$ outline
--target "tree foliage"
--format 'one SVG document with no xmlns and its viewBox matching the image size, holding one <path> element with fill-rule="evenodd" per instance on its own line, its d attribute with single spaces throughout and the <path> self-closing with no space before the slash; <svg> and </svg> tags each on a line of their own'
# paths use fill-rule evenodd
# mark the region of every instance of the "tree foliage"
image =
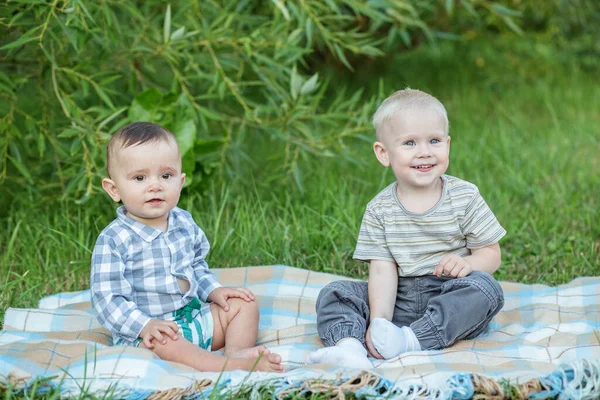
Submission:
<svg viewBox="0 0 600 400">
<path fill-rule="evenodd" d="M 159 1 L 11 0 L 0 11 L 0 183 L 9 194 L 27 191 L 39 199 L 59 197 L 83 202 L 97 194 L 104 171 L 104 147 L 113 131 L 134 120 L 159 122 L 175 133 L 181 146 L 189 186 L 198 189 L 209 178 L 239 174 L 253 166 L 269 166 L 273 177 L 291 179 L 302 188 L 301 158 L 342 154 L 349 141 L 370 134 L 369 121 L 376 99 L 365 99 L 361 92 L 349 93 L 340 82 L 323 81 L 315 64 L 322 55 L 336 59 L 348 69 L 360 68 L 360 59 L 378 57 L 388 50 L 412 47 L 424 39 L 431 40 L 473 26 L 473 22 L 489 15 L 505 20 L 509 29 L 519 30 L 516 13 L 499 2 L 470 0 L 433 2 L 426 0 L 247 0 Z M 266 145 L 274 149 L 268 159 L 256 160 Z M 458 27 L 452 23 L 455 12 L 462 15 Z"/>
</svg>

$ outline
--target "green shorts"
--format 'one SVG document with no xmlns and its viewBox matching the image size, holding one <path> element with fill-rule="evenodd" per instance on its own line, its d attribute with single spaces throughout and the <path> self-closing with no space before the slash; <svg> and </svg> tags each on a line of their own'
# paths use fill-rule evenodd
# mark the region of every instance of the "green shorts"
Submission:
<svg viewBox="0 0 600 400">
<path fill-rule="evenodd" d="M 182 336 L 189 341 L 206 350 L 211 350 L 213 335 L 214 323 L 210 309 L 210 304 L 202 302 L 195 297 L 191 302 L 182 308 L 164 316 L 161 319 L 173 321 L 178 325 L 179 329 L 178 334 Z M 119 340 L 115 341 L 115 346 L 125 346 L 132 345 L 136 347 L 142 342 L 142 338 L 138 338 L 132 343 L 125 340 Z"/>
</svg>

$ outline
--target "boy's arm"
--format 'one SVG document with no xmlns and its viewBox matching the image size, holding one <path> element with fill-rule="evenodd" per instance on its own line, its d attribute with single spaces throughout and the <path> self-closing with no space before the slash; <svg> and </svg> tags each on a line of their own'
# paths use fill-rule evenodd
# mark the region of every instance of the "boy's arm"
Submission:
<svg viewBox="0 0 600 400">
<path fill-rule="evenodd" d="M 471 249 L 471 255 L 463 257 L 455 254 L 449 254 L 443 257 L 432 273 L 437 276 L 445 275 L 457 278 L 467 277 L 474 270 L 486 272 L 492 274 L 498 269 L 501 263 L 501 251 L 498 243 L 494 243 L 477 249 Z"/>
<path fill-rule="evenodd" d="M 375 318 L 384 318 L 392 322 L 397 295 L 398 279 L 398 267 L 396 263 L 392 261 L 372 260 L 370 262 L 368 286 L 368 290 L 370 314 L 370 322 Z M 375 348 L 371 340 L 370 331 L 370 325 L 365 336 L 365 344 L 370 354 L 377 358 L 384 359 Z"/>
<path fill-rule="evenodd" d="M 216 279 L 210 270 L 206 261 L 206 256 L 210 248 L 209 242 L 201 229 L 196 224 L 195 226 L 196 236 L 194 244 L 194 250 L 195 254 L 193 263 L 194 275 L 198 283 L 198 290 L 197 292 L 200 299 L 204 302 L 206 302 L 211 293 L 216 289 L 222 286 Z"/>
<path fill-rule="evenodd" d="M 501 261 L 501 251 L 499 243 L 495 243 L 484 247 L 476 249 L 471 249 L 471 255 L 464 257 L 464 260 L 471 266 L 473 270 L 478 270 L 492 274 L 500 267 Z"/>
<path fill-rule="evenodd" d="M 473 193 L 471 200 L 465 209 L 464 216 L 459 219 L 460 228 L 466 239 L 466 247 L 470 250 L 471 254 L 462 258 L 454 254 L 450 254 L 443 257 L 433 273 L 438 276 L 445 275 L 459 278 L 468 276 L 474 269 L 492 274 L 499 268 L 501 261 L 501 253 L 499 243 L 500 239 L 506 234 L 506 230 L 502 227 L 489 207 L 477 189 Z"/>
<path fill-rule="evenodd" d="M 107 237 L 100 236 L 96 244 L 92 257 L 91 280 L 91 301 L 100 323 L 107 329 L 131 340 L 136 340 L 144 327 L 151 319 L 139 310 L 136 304 L 126 299 L 134 290 L 123 275 L 124 265 L 120 255 Z"/>
<path fill-rule="evenodd" d="M 370 262 L 368 288 L 370 315 L 370 322 L 375 318 L 384 318 L 390 321 L 392 320 L 397 296 L 398 284 L 398 267 L 396 263 L 392 261 L 372 260 Z"/>
</svg>

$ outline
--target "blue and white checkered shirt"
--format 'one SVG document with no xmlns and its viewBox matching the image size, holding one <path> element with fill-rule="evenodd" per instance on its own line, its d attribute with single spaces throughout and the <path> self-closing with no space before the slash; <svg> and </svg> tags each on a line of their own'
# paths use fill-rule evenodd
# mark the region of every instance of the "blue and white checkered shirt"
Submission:
<svg viewBox="0 0 600 400">
<path fill-rule="evenodd" d="M 164 232 L 141 223 L 127 216 L 125 208 L 122 206 L 117 209 L 117 219 L 113 220 L 99 235 L 92 256 L 91 279 L 91 301 L 101 324 L 111 332 L 114 340 L 118 338 L 127 341 L 133 341 L 138 338 L 141 331 L 150 319 L 166 319 L 174 311 L 183 307 L 195 298 L 205 301 L 212 291 L 221 286 L 210 271 L 205 259 L 209 249 L 209 243 L 203 232 L 194 221 L 190 213 L 177 207 L 170 211 L 168 219 L 168 230 Z M 183 294 L 176 278 L 187 280 L 190 285 L 189 290 Z"/>
</svg>

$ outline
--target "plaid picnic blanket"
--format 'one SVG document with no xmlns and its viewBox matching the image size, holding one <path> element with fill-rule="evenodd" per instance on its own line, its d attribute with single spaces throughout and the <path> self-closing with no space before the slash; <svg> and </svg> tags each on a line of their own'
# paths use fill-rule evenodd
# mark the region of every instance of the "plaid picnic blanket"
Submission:
<svg viewBox="0 0 600 400">
<path fill-rule="evenodd" d="M 422 398 L 470 398 L 474 393 L 496 395 L 503 390 L 503 381 L 515 384 L 522 393 L 544 398 L 561 393 L 568 393 L 568 398 L 600 398 L 600 277 L 578 278 L 567 284 L 554 287 L 501 282 L 505 295 L 505 307 L 492 321 L 489 332 L 475 340 L 461 341 L 443 350 L 406 353 L 392 360 L 376 361 L 371 371 L 345 369 L 331 365 L 304 365 L 308 353 L 322 346 L 316 330 L 315 303 L 320 289 L 330 282 L 344 277 L 279 265 L 212 270 L 223 285 L 246 286 L 256 294 L 261 310 L 259 343 L 282 355 L 286 369 L 284 374 L 235 372 L 201 373 L 180 364 L 162 361 L 145 349 L 110 346 L 110 335 L 98 323 L 90 307 L 88 291 L 60 293 L 40 299 L 39 308 L 25 309 L 10 308 L 6 311 L 3 329 L 0 333 L 0 385 L 16 390 L 35 386 L 40 390 L 59 385 L 62 395 L 79 395 L 84 390 L 88 393 L 111 393 L 110 397 L 141 399 L 151 397 L 202 397 L 216 391 L 260 383 L 271 385 L 278 397 L 322 390 L 342 393 L 349 390 L 360 396 L 390 396 L 394 398 L 414 398 L 416 393 Z"/>
</svg>

